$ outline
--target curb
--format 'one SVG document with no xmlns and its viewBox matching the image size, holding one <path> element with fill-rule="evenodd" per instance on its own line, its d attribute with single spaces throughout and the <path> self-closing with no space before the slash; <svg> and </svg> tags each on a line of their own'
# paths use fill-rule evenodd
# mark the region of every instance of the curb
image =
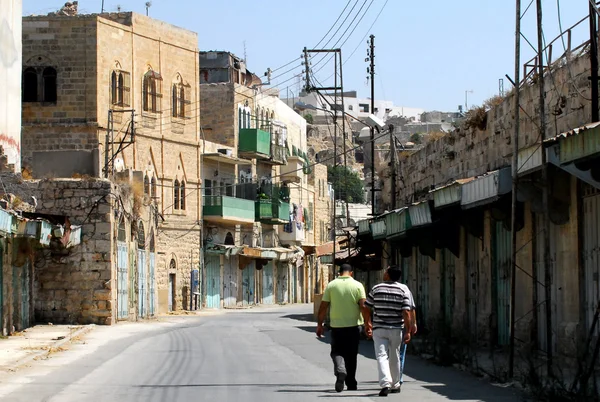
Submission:
<svg viewBox="0 0 600 402">
<path fill-rule="evenodd" d="M 16 371 L 21 367 L 43 357 L 48 357 L 52 349 L 56 349 L 71 341 L 74 338 L 82 336 L 90 332 L 95 328 L 95 324 L 90 324 L 83 327 L 71 333 L 64 338 L 55 342 L 49 346 L 48 350 L 42 350 L 38 352 L 33 353 L 19 360 L 14 364 L 9 367 L 8 371 Z"/>
</svg>

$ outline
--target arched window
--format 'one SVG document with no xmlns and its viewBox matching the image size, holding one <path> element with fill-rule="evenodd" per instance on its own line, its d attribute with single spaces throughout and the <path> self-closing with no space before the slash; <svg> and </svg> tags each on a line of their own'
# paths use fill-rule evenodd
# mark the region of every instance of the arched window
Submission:
<svg viewBox="0 0 600 402">
<path fill-rule="evenodd" d="M 149 179 L 147 175 L 145 175 L 144 178 L 144 194 L 149 195 L 150 195 L 150 183 Z"/>
<path fill-rule="evenodd" d="M 159 100 L 162 96 L 161 91 L 161 86 L 162 78 L 160 74 L 150 69 L 144 76 L 142 86 L 143 95 L 142 98 L 142 107 L 143 111 L 155 113 L 159 113 Z"/>
<path fill-rule="evenodd" d="M 186 201 L 185 186 L 185 182 L 183 181 L 181 182 L 180 191 L 180 208 L 181 210 L 185 210 L 186 208 Z"/>
<path fill-rule="evenodd" d="M 138 245 L 138 249 L 142 250 L 145 249 L 145 235 L 143 223 L 144 222 L 140 221 L 138 222 L 137 241 Z"/>
<path fill-rule="evenodd" d="M 154 176 L 153 176 L 151 180 L 151 196 L 152 198 L 156 198 L 157 191 L 156 184 L 156 180 Z"/>
<path fill-rule="evenodd" d="M 114 70 L 111 75 L 111 103 L 114 104 L 118 104 L 118 91 L 117 74 Z"/>
<path fill-rule="evenodd" d="M 36 70 L 30 67 L 24 70 L 23 75 L 23 102 L 38 102 L 38 76 Z"/>
<path fill-rule="evenodd" d="M 235 245 L 233 236 L 231 232 L 227 232 L 224 243 L 226 245 Z"/>
<path fill-rule="evenodd" d="M 176 270 L 176 263 L 175 259 L 171 259 L 169 266 L 169 269 L 173 271 Z"/>
<path fill-rule="evenodd" d="M 44 91 L 43 94 L 43 102 L 57 102 L 57 73 L 55 69 L 51 67 L 46 67 L 43 71 L 43 87 Z"/>
<path fill-rule="evenodd" d="M 180 184 L 178 180 L 176 179 L 174 182 L 174 208 L 175 210 L 179 210 L 180 208 Z"/>
</svg>

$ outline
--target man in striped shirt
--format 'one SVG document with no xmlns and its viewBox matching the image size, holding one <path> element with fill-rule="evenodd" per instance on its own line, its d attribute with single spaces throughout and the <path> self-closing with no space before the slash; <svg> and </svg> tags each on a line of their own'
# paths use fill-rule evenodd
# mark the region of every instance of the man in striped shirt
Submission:
<svg viewBox="0 0 600 402">
<path fill-rule="evenodd" d="M 400 393 L 402 372 L 401 353 L 402 345 L 410 341 L 413 325 L 411 311 L 415 308 L 411 292 L 406 286 L 399 283 L 401 272 L 398 267 L 392 266 L 387 269 L 384 275 L 384 282 L 375 286 L 366 298 L 365 305 L 373 309 L 372 322 L 372 332 L 378 364 L 379 382 L 381 387 L 380 396 L 386 396 L 390 393 Z"/>
</svg>

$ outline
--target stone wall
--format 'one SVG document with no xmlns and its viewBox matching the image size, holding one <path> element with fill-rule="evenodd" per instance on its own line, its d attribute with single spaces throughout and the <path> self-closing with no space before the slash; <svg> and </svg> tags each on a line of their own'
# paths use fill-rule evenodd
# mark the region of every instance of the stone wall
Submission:
<svg viewBox="0 0 600 402">
<path fill-rule="evenodd" d="M 462 128 L 445 136 L 429 142 L 422 150 L 400 158 L 399 201 L 409 203 L 434 186 L 442 185 L 453 179 L 471 177 L 509 165 L 512 152 L 511 140 L 514 132 L 514 95 L 511 91 L 501 103 L 487 112 L 487 126 L 485 130 Z M 591 114 L 589 75 L 589 59 L 584 55 L 577 57 L 573 56 L 568 63 L 562 62 L 552 68 L 552 75 L 547 74 L 545 81 L 545 93 L 547 118 L 546 137 L 551 137 L 579 126 L 589 123 Z M 539 90 L 535 82 L 529 82 L 521 91 L 521 103 L 519 149 L 540 143 L 538 126 L 539 118 Z"/>
<path fill-rule="evenodd" d="M 329 231 L 331 224 L 331 218 L 333 211 L 331 201 L 328 194 L 327 169 L 327 166 L 322 164 L 317 164 L 313 166 L 313 172 L 309 175 L 308 184 L 314 187 L 314 221 L 314 236 L 316 245 L 320 245 L 329 241 Z"/>
<path fill-rule="evenodd" d="M 82 225 L 82 243 L 61 253 L 43 250 L 36 255 L 35 270 L 35 316 L 37 321 L 59 323 L 79 323 L 112 324 L 115 318 L 116 283 L 114 277 L 115 251 L 112 240 L 113 234 L 115 198 L 115 188 L 109 181 L 89 181 L 73 179 L 56 181 L 50 180 L 26 182 L 23 192 L 31 192 L 39 201 L 36 212 L 41 214 L 67 217 L 72 225 Z"/>
</svg>

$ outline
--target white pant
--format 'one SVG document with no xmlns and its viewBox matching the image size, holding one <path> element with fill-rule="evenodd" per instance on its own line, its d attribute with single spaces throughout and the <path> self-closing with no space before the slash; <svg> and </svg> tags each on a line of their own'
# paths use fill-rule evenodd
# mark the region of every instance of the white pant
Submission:
<svg viewBox="0 0 600 402">
<path fill-rule="evenodd" d="M 402 329 L 398 328 L 391 329 L 385 328 L 378 328 L 373 331 L 373 336 L 375 348 L 375 352 L 378 364 L 379 384 L 381 388 L 399 388 L 402 371 L 400 360 L 400 351 L 403 340 L 403 336 Z"/>
</svg>

